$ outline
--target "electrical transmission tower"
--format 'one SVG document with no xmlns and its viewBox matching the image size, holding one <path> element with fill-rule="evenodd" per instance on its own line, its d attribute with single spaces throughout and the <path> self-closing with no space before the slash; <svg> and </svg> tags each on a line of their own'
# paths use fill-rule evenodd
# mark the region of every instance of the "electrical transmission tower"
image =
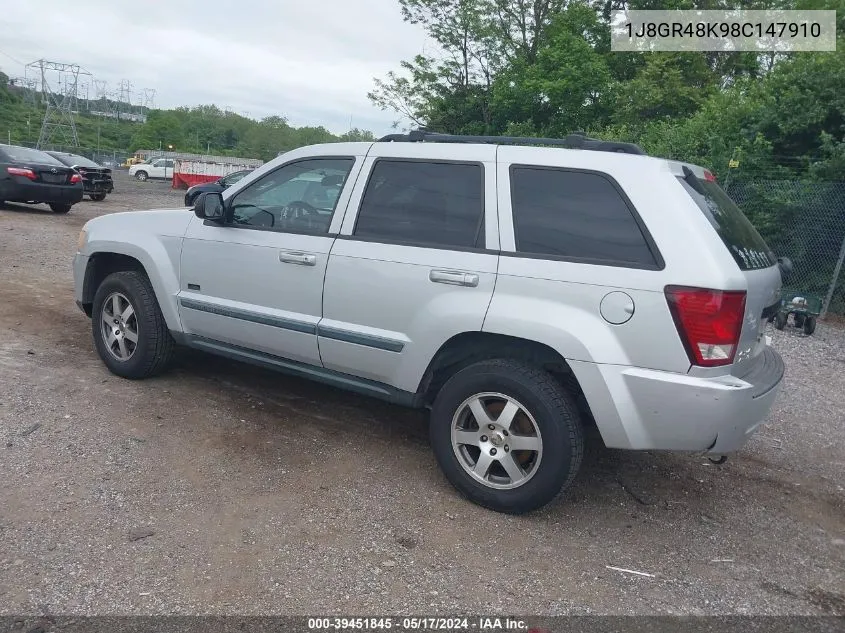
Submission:
<svg viewBox="0 0 845 633">
<path fill-rule="evenodd" d="M 131 115 L 132 107 L 132 98 L 133 84 L 128 80 L 124 79 L 120 81 L 119 88 L 119 92 L 117 110 L 117 119 L 121 121 L 122 115 Z"/>
<path fill-rule="evenodd" d="M 74 116 L 74 110 L 77 100 L 80 75 L 91 76 L 88 72 L 81 70 L 79 65 L 48 61 L 41 59 L 26 66 L 26 68 L 36 70 L 40 73 L 42 102 L 47 105 L 38 142 L 36 147 L 40 149 L 52 145 L 61 145 L 78 147 L 79 143 Z"/>
<path fill-rule="evenodd" d="M 143 106 L 146 110 L 150 110 L 155 109 L 155 102 L 156 90 L 154 89 L 144 88 L 143 91 L 144 95 L 143 102 Z"/>
</svg>

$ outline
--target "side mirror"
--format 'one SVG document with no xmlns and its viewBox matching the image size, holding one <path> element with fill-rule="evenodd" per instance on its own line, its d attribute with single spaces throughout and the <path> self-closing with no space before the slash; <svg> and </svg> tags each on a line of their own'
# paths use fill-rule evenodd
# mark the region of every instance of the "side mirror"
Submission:
<svg viewBox="0 0 845 633">
<path fill-rule="evenodd" d="M 793 270 L 793 265 L 789 257 L 781 257 L 777 259 L 780 272 L 782 280 L 786 280 L 791 274 Z"/>
<path fill-rule="evenodd" d="M 197 199 L 193 208 L 195 215 L 199 218 L 215 222 L 222 222 L 224 218 L 224 205 L 222 195 L 218 193 L 203 193 Z"/>
</svg>

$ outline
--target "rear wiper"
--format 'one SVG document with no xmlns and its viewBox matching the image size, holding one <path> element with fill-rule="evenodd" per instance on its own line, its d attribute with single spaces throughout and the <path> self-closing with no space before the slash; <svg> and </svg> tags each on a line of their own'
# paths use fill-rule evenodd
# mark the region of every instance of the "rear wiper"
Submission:
<svg viewBox="0 0 845 633">
<path fill-rule="evenodd" d="M 692 170 L 687 167 L 688 166 L 683 166 L 684 179 L 690 187 L 702 196 L 706 196 L 706 193 L 699 179 Z"/>
</svg>

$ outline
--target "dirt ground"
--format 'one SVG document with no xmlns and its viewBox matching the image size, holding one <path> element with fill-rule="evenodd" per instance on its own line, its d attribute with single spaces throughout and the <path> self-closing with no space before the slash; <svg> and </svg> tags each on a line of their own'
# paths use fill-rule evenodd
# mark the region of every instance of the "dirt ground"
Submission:
<svg viewBox="0 0 845 633">
<path fill-rule="evenodd" d="M 0 219 L 0 614 L 27 613 L 80 614 L 436 614 L 497 612 L 515 614 L 845 614 L 845 331 L 822 325 L 810 339 L 793 332 L 775 333 L 775 345 L 787 361 L 787 383 L 768 422 L 743 451 L 722 466 L 688 455 L 609 451 L 593 440 L 574 489 L 542 511 L 523 517 L 502 516 L 463 501 L 439 473 L 427 442 L 425 416 L 315 384 L 195 353 L 182 352 L 176 369 L 157 379 L 135 382 L 111 376 L 94 352 L 89 321 L 73 304 L 71 261 L 80 227 L 93 216 L 126 210 L 181 205 L 182 194 L 161 183 L 137 183 L 118 173 L 116 192 L 101 203 L 84 202 L 62 217 L 42 207 L 6 204 Z M 609 566 L 644 572 L 654 577 L 613 570 Z"/>
</svg>

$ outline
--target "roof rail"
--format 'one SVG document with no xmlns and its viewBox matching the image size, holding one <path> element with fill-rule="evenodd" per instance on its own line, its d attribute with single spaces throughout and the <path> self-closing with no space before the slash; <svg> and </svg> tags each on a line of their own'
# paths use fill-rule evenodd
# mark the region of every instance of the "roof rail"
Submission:
<svg viewBox="0 0 845 633">
<path fill-rule="evenodd" d="M 475 136 L 453 135 L 430 132 L 424 129 L 417 129 L 405 134 L 391 134 L 378 139 L 378 142 L 426 142 L 449 143 L 482 143 L 502 145 L 528 145 L 561 147 L 571 149 L 579 149 L 644 155 L 646 154 L 638 145 L 630 143 L 600 140 L 588 137 L 582 132 L 571 133 L 562 139 L 526 137 L 492 136 Z"/>
</svg>

